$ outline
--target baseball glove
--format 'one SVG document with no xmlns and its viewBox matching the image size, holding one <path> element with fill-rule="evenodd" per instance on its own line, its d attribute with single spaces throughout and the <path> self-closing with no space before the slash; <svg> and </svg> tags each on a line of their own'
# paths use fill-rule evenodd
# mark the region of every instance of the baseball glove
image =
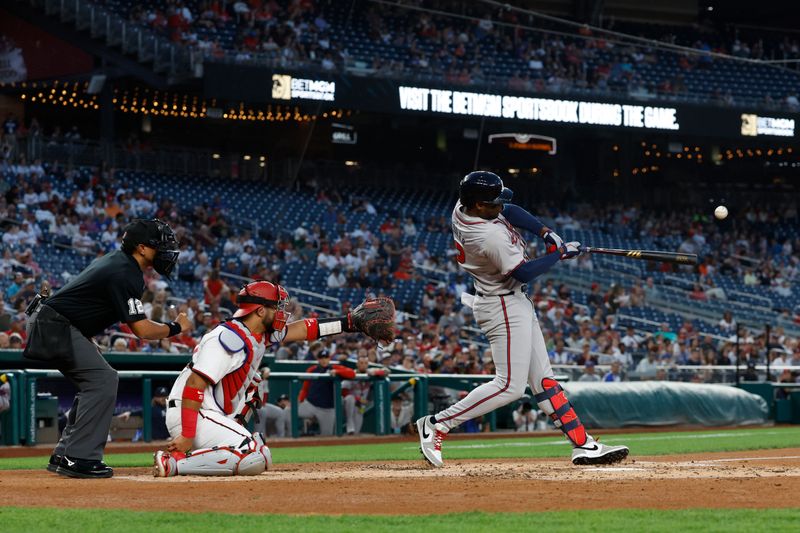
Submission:
<svg viewBox="0 0 800 533">
<path fill-rule="evenodd" d="M 395 306 L 391 298 L 381 297 L 380 298 L 368 299 L 363 302 L 351 311 L 349 321 L 352 326 L 352 330 L 361 332 L 378 341 L 383 341 L 388 343 L 393 341 L 395 337 L 394 329 L 395 317 Z"/>
</svg>

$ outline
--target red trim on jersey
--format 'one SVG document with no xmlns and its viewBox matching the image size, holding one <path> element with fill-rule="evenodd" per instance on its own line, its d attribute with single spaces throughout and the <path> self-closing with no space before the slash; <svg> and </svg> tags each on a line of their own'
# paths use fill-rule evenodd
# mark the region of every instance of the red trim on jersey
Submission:
<svg viewBox="0 0 800 533">
<path fill-rule="evenodd" d="M 214 380 L 204 373 L 200 371 L 193 367 L 191 370 L 206 380 L 206 381 L 215 385 L 217 384 Z"/>
<path fill-rule="evenodd" d="M 440 419 L 436 418 L 438 422 L 443 422 L 464 414 L 473 409 L 484 402 L 505 392 L 510 385 L 511 379 L 511 340 L 510 327 L 506 307 L 503 296 L 500 296 L 504 317 L 507 334 L 507 363 L 508 373 L 505 386 L 500 390 L 480 400 L 471 406 L 446 418 Z"/>
<path fill-rule="evenodd" d="M 246 356 L 244 361 L 237 369 L 223 377 L 220 382 L 223 390 L 223 409 L 225 413 L 229 415 L 233 414 L 233 408 L 232 401 L 244 385 L 247 378 L 254 355 L 254 350 L 252 344 L 245 331 L 241 328 L 233 321 L 229 321 L 223 325 L 233 331 L 245 342 L 246 350 Z"/>
<path fill-rule="evenodd" d="M 487 223 L 488 221 L 484 220 L 480 221 L 470 222 L 465 220 L 459 216 L 459 212 L 456 209 L 455 214 L 456 218 L 462 223 L 468 225 L 475 225 Z"/>
<path fill-rule="evenodd" d="M 251 435 L 247 433 L 241 433 L 235 428 L 222 424 L 210 417 L 206 416 L 201 412 L 198 411 L 200 417 L 227 429 L 234 432 L 247 438 L 251 437 Z M 233 447 L 229 447 L 229 450 L 233 452 L 238 454 Z"/>
</svg>

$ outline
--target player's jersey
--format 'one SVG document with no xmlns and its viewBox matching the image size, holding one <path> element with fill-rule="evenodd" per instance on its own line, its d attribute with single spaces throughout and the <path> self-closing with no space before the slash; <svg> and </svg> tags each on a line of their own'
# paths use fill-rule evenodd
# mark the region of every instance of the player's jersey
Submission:
<svg viewBox="0 0 800 533">
<path fill-rule="evenodd" d="M 372 381 L 344 380 L 341 385 L 343 390 L 347 390 L 347 394 L 359 397 L 364 402 L 368 401 L 372 385 Z"/>
<path fill-rule="evenodd" d="M 205 394 L 201 409 L 216 411 L 228 416 L 233 416 L 241 411 L 244 403 L 246 390 L 256 376 L 266 349 L 264 336 L 252 334 L 243 323 L 235 319 L 221 324 L 205 335 L 194 350 L 192 361 L 181 373 L 173 386 L 169 396 L 170 400 L 181 400 L 184 387 L 192 371 L 204 377 L 213 384 L 206 387 Z M 274 345 L 281 342 L 288 332 L 285 327 L 282 331 L 272 333 L 268 341 Z"/>
<path fill-rule="evenodd" d="M 462 204 L 458 200 L 452 214 L 452 228 L 456 247 L 459 253 L 457 259 L 463 269 L 473 276 L 476 290 L 486 295 L 498 295 L 516 290 L 522 283 L 511 276 L 512 271 L 528 260 L 526 253 L 526 243 L 518 231 L 500 214 L 496 219 L 492 220 L 469 216 L 464 212 Z"/>
</svg>

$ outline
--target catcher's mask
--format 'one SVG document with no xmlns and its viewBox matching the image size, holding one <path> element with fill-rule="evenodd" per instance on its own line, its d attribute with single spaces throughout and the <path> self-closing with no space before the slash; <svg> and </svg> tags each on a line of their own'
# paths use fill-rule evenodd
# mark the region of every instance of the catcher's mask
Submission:
<svg viewBox="0 0 800 533">
<path fill-rule="evenodd" d="M 153 265 L 154 270 L 161 275 L 169 278 L 178 261 L 179 251 L 178 242 L 174 232 L 168 224 L 158 219 L 147 220 L 138 219 L 126 226 L 122 239 L 122 250 L 131 255 L 139 243 L 156 250 Z"/>
<path fill-rule="evenodd" d="M 278 306 L 272 324 L 273 331 L 282 331 L 291 315 L 285 311 L 288 305 L 288 293 L 282 286 L 266 281 L 254 281 L 244 286 L 239 292 L 236 301 L 238 308 L 233 317 L 238 318 L 246 316 L 255 311 L 262 306 Z"/>
</svg>

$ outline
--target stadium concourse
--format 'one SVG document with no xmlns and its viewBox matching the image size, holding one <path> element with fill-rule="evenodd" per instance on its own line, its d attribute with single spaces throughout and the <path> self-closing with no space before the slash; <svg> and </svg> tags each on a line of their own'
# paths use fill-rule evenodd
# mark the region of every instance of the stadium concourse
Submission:
<svg viewBox="0 0 800 533">
<path fill-rule="evenodd" d="M 0 217 L 4 222 L 2 270 L 3 317 L 0 350 L 25 346 L 24 309 L 44 279 L 57 289 L 97 256 L 119 247 L 119 230 L 133 217 L 160 217 L 173 225 L 181 245 L 177 278 L 169 281 L 149 272 L 144 300 L 147 317 L 165 323 L 184 311 L 196 323 L 195 333 L 170 340 L 144 342 L 134 338 L 124 326 L 99 340 L 107 350 L 158 353 L 189 352 L 201 335 L 230 315 L 235 293 L 247 277 L 262 278 L 307 291 L 293 295 L 292 319 L 345 310 L 368 295 L 389 295 L 398 302 L 398 337 L 391 350 L 379 353 L 373 343 L 348 337 L 323 341 L 337 360 L 352 360 L 364 352 L 373 363 L 424 373 L 494 373 L 485 341 L 472 327 L 470 311 L 459 302 L 461 293 L 470 289 L 470 282 L 457 270 L 447 218 L 453 199 L 443 192 L 428 196 L 414 191 L 325 187 L 310 179 L 302 190 L 251 191 L 246 183 L 220 182 L 201 176 L 166 176 L 101 167 L 63 168 L 57 161 L 27 163 L 23 157 L 1 162 L 4 196 L 0 203 Z M 552 361 L 579 381 L 668 380 L 703 382 L 733 381 L 733 374 L 719 369 L 693 371 L 686 366 L 734 365 L 737 319 L 752 326 L 740 332 L 740 358 L 746 367 L 771 361 L 775 379 L 798 382 L 799 376 L 779 367 L 800 365 L 800 308 L 794 286 L 800 272 L 797 204 L 766 206 L 750 205 L 725 232 L 705 214 L 692 209 L 669 213 L 645 212 L 636 207 L 579 205 L 564 210 L 545 205 L 529 206 L 566 237 L 600 246 L 669 249 L 700 254 L 700 264 L 693 268 L 631 262 L 586 255 L 537 281 L 530 290 L 540 316 Z M 307 342 L 279 348 L 276 359 L 312 359 Z M 257 207 L 267 199 L 292 208 L 267 213 Z M 693 313 L 676 312 L 674 302 L 692 301 Z M 544 251 L 537 239 L 531 239 L 529 250 L 532 256 Z M 773 323 L 769 339 L 761 327 Z M 757 307 L 746 303 L 750 297 L 759 298 Z"/>
</svg>

